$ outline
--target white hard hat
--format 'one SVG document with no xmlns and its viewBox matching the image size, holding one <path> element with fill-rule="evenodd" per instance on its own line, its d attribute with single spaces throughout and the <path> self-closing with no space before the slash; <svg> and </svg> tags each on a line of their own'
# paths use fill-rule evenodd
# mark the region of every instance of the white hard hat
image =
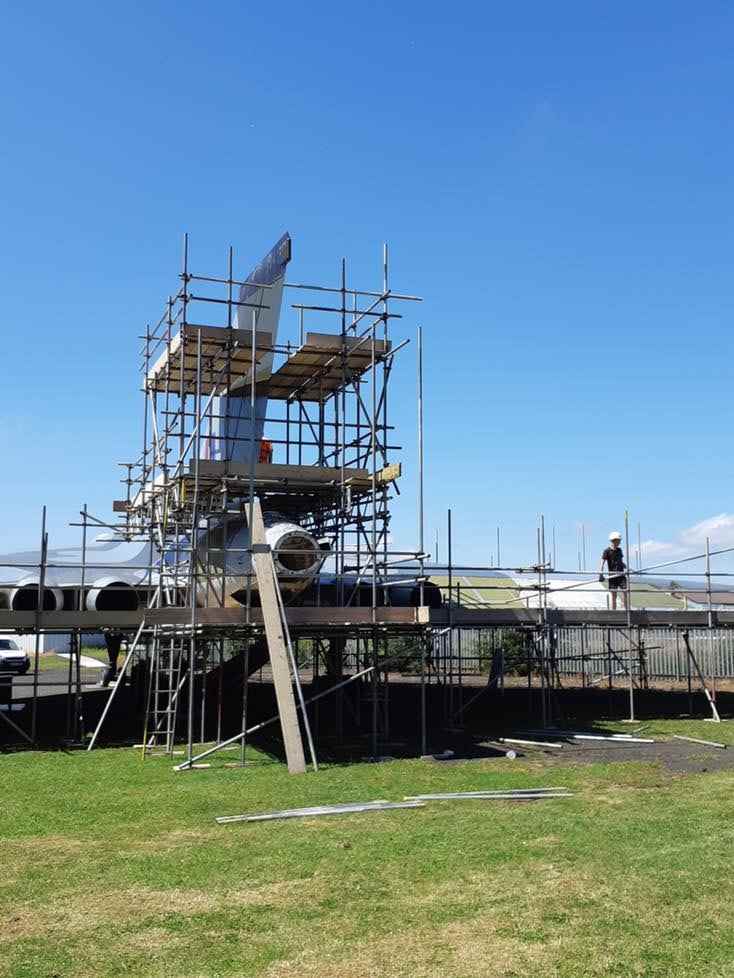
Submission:
<svg viewBox="0 0 734 978">
<path fill-rule="evenodd" d="M 617 531 L 612 531 L 609 535 L 609 539 L 610 541 L 615 540 L 621 540 L 621 533 Z"/>
</svg>

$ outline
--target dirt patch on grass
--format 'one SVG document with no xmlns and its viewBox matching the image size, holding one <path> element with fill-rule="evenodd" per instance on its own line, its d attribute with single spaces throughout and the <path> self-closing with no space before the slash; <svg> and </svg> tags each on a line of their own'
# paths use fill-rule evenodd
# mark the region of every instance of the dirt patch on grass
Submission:
<svg viewBox="0 0 734 978">
<path fill-rule="evenodd" d="M 576 869 L 572 872 L 561 868 L 552 863 L 532 861 L 526 863 L 520 868 L 513 864 L 507 864 L 495 870 L 422 885 L 414 888 L 410 901 L 414 905 L 442 905 L 460 902 L 471 903 L 481 899 L 485 909 L 503 906 L 509 902 L 530 906 L 541 901 L 552 893 L 565 898 L 587 894 L 593 890 L 600 892 L 596 879 Z M 528 880 L 533 882 L 532 890 L 528 892 Z"/>
<path fill-rule="evenodd" d="M 128 950 L 157 954 L 163 951 L 168 951 L 182 944 L 181 938 L 171 932 L 159 927 L 151 927 L 128 934 L 119 939 Z"/>
<path fill-rule="evenodd" d="M 355 945 L 347 956 L 326 962 L 318 949 L 309 949 L 291 960 L 277 963 L 265 971 L 265 978 L 395 978 L 485 978 L 506 978 L 523 975 L 555 957 L 556 945 L 510 938 L 499 933 L 497 917 L 484 914 L 465 921 L 455 921 L 439 927 L 413 929 Z"/>
<path fill-rule="evenodd" d="M 46 835 L 10 840 L 3 843 L 4 857 L 11 856 L 15 853 L 25 855 L 31 853 L 35 856 L 41 856 L 46 861 L 50 859 L 63 859 L 89 850 L 90 846 L 89 840 L 59 835 Z"/>
<path fill-rule="evenodd" d="M 563 841 L 561 837 L 556 835 L 550 835 L 541 837 L 531 838 L 523 841 L 523 846 L 542 847 L 553 847 L 562 843 Z"/>
<path fill-rule="evenodd" d="M 179 848 L 204 843 L 215 838 L 221 838 L 221 831 L 214 829 L 200 830 L 202 829 L 190 830 L 181 829 L 169 831 L 143 839 L 134 838 L 125 843 L 125 849 L 140 850 L 160 853 L 174 851 Z"/>
<path fill-rule="evenodd" d="M 29 864 L 42 864 L 45 868 L 58 867 L 89 852 L 90 842 L 75 838 L 56 835 L 7 840 L 3 842 L 2 857 L 2 882 L 5 887 L 12 887 L 23 881 L 28 871 Z"/>
<path fill-rule="evenodd" d="M 154 920 L 170 914 L 193 916 L 227 908 L 253 906 L 272 906 L 284 910 L 299 904 L 305 899 L 316 900 L 325 889 L 325 880 L 297 879 L 227 891 L 216 890 L 131 888 L 92 894 L 86 892 L 68 896 L 56 903 L 41 907 L 30 905 L 16 906 L 5 919 L 0 934 L 0 945 L 22 938 L 67 937 L 91 931 L 100 926 L 113 923 L 119 926 L 149 919 Z"/>
<path fill-rule="evenodd" d="M 520 866 L 508 864 L 491 871 L 417 885 L 409 889 L 393 883 L 394 921 L 406 921 L 403 929 L 356 942 L 345 952 L 340 936 L 322 927 L 318 947 L 308 947 L 292 958 L 275 963 L 265 973 L 266 978 L 419 978 L 507 978 L 529 974 L 552 974 L 562 952 L 563 935 L 561 927 L 555 927 L 549 936 L 543 922 L 550 908 L 588 905 L 600 910 L 614 903 L 614 892 L 594 875 L 547 861 L 534 861 Z"/>
</svg>

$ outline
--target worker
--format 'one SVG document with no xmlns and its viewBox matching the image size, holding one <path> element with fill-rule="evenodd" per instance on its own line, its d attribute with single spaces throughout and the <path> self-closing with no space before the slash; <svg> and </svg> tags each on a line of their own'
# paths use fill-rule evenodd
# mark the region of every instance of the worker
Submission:
<svg viewBox="0 0 734 978">
<path fill-rule="evenodd" d="M 621 547 L 621 534 L 617 531 L 612 531 L 609 536 L 610 546 L 605 549 L 602 555 L 598 582 L 603 583 L 605 579 L 604 568 L 606 563 L 609 572 L 608 581 L 609 590 L 611 594 L 612 610 L 617 610 L 617 593 L 621 590 L 622 606 L 625 610 L 627 606 L 627 579 L 624 573 L 626 566 L 623 557 L 623 551 Z"/>
<path fill-rule="evenodd" d="M 122 634 L 113 632 L 106 632 L 104 636 L 107 652 L 109 664 L 102 679 L 97 685 L 101 687 L 107 687 L 117 679 L 118 663 L 122 640 Z"/>
<path fill-rule="evenodd" d="M 267 439 L 263 438 L 260 442 L 258 462 L 262 464 L 272 464 L 273 450 L 272 442 Z"/>
</svg>

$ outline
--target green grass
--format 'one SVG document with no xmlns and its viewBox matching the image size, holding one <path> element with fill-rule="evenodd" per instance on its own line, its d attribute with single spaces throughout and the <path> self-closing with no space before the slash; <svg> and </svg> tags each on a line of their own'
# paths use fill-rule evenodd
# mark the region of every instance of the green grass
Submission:
<svg viewBox="0 0 734 978">
<path fill-rule="evenodd" d="M 515 607 L 524 607 L 523 603 L 518 600 L 518 592 L 513 580 L 504 576 L 490 577 L 469 577 L 463 575 L 452 578 L 452 598 L 455 602 L 459 599 L 462 607 L 475 610 L 490 606 Z M 429 579 L 440 588 L 445 600 L 448 600 L 448 577 L 433 576 Z"/>
<path fill-rule="evenodd" d="M 455 575 L 452 581 L 452 597 L 455 603 L 459 595 L 461 605 L 469 609 L 480 610 L 484 607 L 500 606 L 505 608 L 526 607 L 526 602 L 520 600 L 516 584 L 511 578 L 501 576 L 493 577 L 475 577 L 460 575 Z M 633 608 L 643 608 L 648 607 L 678 609 L 684 608 L 684 602 L 659 588 L 632 578 L 631 604 Z M 440 588 L 445 600 L 448 600 L 448 576 L 433 576 L 429 579 Z M 525 599 L 533 593 L 529 590 L 522 593 Z"/>
<path fill-rule="evenodd" d="M 69 659 L 61 657 L 53 653 L 52 652 L 39 654 L 39 672 L 54 670 L 66 670 L 68 673 L 69 665 Z M 93 647 L 82 647 L 82 655 L 87 657 L 96 659 L 106 665 L 108 660 L 105 650 Z M 31 669 L 29 675 L 33 673 L 33 664 L 34 656 L 31 652 Z M 82 668 L 92 668 L 83 666 Z"/>
<path fill-rule="evenodd" d="M 655 766 L 636 763 L 567 767 L 499 760 L 444 765 L 415 760 L 331 767 L 296 778 L 259 753 L 246 770 L 223 766 L 237 759 L 236 751 L 219 754 L 212 769 L 176 774 L 167 758 L 143 759 L 127 748 L 86 754 L 20 753 L 2 756 L 2 845 L 0 971 L 2 978 L 94 978 L 100 976 L 323 978 L 489 978 L 493 976 L 697 978 L 734 973 L 732 774 L 724 773 L 672 777 Z M 577 793 L 573 798 L 527 805 L 471 801 L 436 803 L 424 809 L 296 821 L 217 826 L 214 816 L 312 804 L 402 797 L 416 792 L 538 785 L 568 785 Z M 646 729 L 734 741 L 734 727 L 693 722 L 645 723 Z"/>
<path fill-rule="evenodd" d="M 660 588 L 637 580 L 632 576 L 630 586 L 633 590 L 631 596 L 631 608 L 637 608 L 654 607 L 675 610 L 685 609 L 685 602 Z"/>
</svg>

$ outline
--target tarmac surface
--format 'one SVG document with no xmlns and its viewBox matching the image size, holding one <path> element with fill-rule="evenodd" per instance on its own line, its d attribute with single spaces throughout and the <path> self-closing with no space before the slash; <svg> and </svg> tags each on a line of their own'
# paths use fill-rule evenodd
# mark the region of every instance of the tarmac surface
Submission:
<svg viewBox="0 0 734 978">
<path fill-rule="evenodd" d="M 657 763 L 670 773 L 677 774 L 734 770 L 734 748 L 721 749 L 683 741 L 662 739 L 652 744 L 621 745 L 596 742 L 570 745 L 555 751 L 549 763 L 557 765 L 601 763 L 615 763 L 627 761 L 642 763 Z"/>
<path fill-rule="evenodd" d="M 507 763 L 514 762 L 498 755 L 498 749 L 515 749 L 518 759 L 540 761 L 545 765 L 558 767 L 583 764 L 602 764 L 626 762 L 655 763 L 672 774 L 679 774 L 724 771 L 734 771 L 734 746 L 723 749 L 660 737 L 651 744 L 625 744 L 618 741 L 568 741 L 560 748 L 534 748 L 500 744 L 489 739 L 478 742 L 475 748 L 463 756 L 457 751 L 452 758 L 435 762 L 449 764 L 474 759 L 479 760 L 494 756 Z M 562 737 L 554 735 L 555 742 L 563 741 Z M 715 728 L 710 739 L 716 741 Z"/>
<path fill-rule="evenodd" d="M 39 671 L 38 696 L 49 696 L 67 693 L 68 686 L 68 670 L 64 669 Z M 13 677 L 12 696 L 13 701 L 31 699 L 33 695 L 33 675 L 32 671 L 24 676 Z M 103 670 L 97 669 L 82 669 L 82 692 L 95 689 L 97 683 L 103 674 Z"/>
</svg>

